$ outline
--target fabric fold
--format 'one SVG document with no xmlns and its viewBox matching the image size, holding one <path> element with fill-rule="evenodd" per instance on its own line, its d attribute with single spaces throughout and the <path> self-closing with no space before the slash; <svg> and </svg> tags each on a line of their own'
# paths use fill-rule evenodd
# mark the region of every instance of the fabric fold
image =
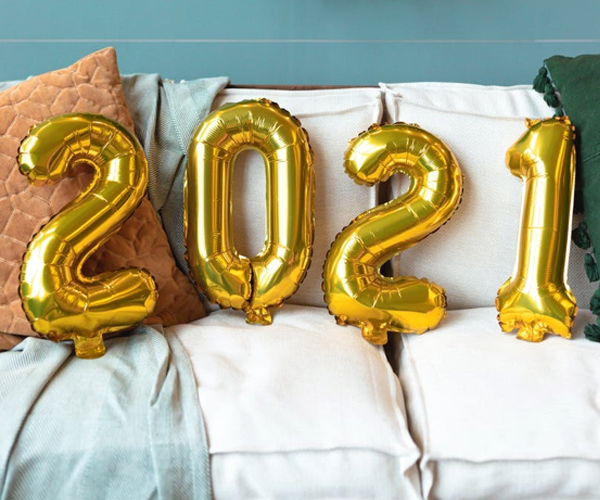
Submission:
<svg viewBox="0 0 600 500">
<path fill-rule="evenodd" d="M 163 79 L 157 74 L 139 74 L 122 77 L 123 90 L 136 127 L 136 132 L 146 152 L 150 173 L 148 191 L 151 202 L 161 218 L 178 267 L 189 276 L 189 271 L 185 256 L 183 221 L 183 182 L 187 161 L 187 152 L 190 140 L 195 129 L 208 116 L 214 98 L 229 82 L 228 78 L 222 77 L 199 79 L 177 83 Z"/>
<path fill-rule="evenodd" d="M 211 499 L 211 489 L 208 450 L 194 376 L 187 354 L 175 336 L 144 325 L 125 337 L 106 340 L 107 354 L 95 361 L 75 358 L 71 343 L 55 344 L 42 339 L 28 338 L 13 350 L 0 356 L 0 499 L 58 498 L 115 499 L 168 499 L 178 498 Z"/>
</svg>

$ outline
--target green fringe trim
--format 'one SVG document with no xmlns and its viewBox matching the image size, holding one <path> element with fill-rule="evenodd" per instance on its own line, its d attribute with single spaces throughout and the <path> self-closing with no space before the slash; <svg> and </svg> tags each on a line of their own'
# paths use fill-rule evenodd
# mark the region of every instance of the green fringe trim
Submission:
<svg viewBox="0 0 600 500">
<path fill-rule="evenodd" d="M 585 336 L 588 340 L 596 342 L 600 342 L 600 327 L 596 325 L 592 324 L 589 324 L 585 326 L 584 331 Z"/>
<path fill-rule="evenodd" d="M 582 249 L 586 250 L 591 247 L 591 240 L 587 229 L 588 229 L 586 222 L 582 222 L 579 226 L 572 231 L 572 240 L 575 244 L 577 246 Z"/>
<path fill-rule="evenodd" d="M 547 84 L 551 83 L 548 77 L 548 71 L 546 67 L 541 67 L 538 72 L 538 74 L 535 78 L 533 82 L 533 88 L 539 93 L 544 93 Z"/>
<path fill-rule="evenodd" d="M 555 91 L 554 86 L 549 82 L 545 87 L 544 98 L 545 102 L 552 108 L 556 108 L 560 107 L 560 101 Z"/>
<path fill-rule="evenodd" d="M 600 318 L 596 317 L 596 324 L 589 324 L 585 326 L 584 331 L 585 336 L 588 340 L 596 342 L 600 342 Z M 591 312 L 597 316 L 600 314 L 600 287 L 594 293 L 590 301 L 590 306 Z"/>
<path fill-rule="evenodd" d="M 590 300 L 590 309 L 596 316 L 600 315 L 600 288 L 594 292 L 594 293 L 591 299 Z"/>
<path fill-rule="evenodd" d="M 594 257 L 591 253 L 587 253 L 584 257 L 584 265 L 585 271 L 589 281 L 592 282 L 598 281 L 600 279 L 600 275 L 596 261 Z"/>
<path fill-rule="evenodd" d="M 564 116 L 564 111 L 558 95 L 549 77 L 547 68 L 544 66 L 539 69 L 538 73 L 533 82 L 533 88 L 539 93 L 544 94 L 544 99 L 548 106 L 555 109 L 555 116 Z"/>
</svg>

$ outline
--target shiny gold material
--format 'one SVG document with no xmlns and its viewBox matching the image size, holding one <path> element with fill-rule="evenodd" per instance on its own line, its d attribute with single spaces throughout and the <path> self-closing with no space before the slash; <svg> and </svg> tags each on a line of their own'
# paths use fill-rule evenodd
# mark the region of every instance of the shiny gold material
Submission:
<svg viewBox="0 0 600 500">
<path fill-rule="evenodd" d="M 325 265 L 323 286 L 328 307 L 339 324 L 350 324 L 361 328 L 363 337 L 374 344 L 386 344 L 388 331 L 411 333 L 422 333 L 438 325 L 445 315 L 446 300 L 444 289 L 426 280 L 413 277 L 388 278 L 380 274 L 380 267 L 393 256 L 415 245 L 446 222 L 458 207 L 462 192 L 462 177 L 457 163 L 452 153 L 442 141 L 415 125 L 397 123 L 383 126 L 375 125 L 351 142 L 345 156 L 345 170 L 356 182 L 369 185 L 386 180 L 395 173 L 402 172 L 410 177 L 411 183 L 408 192 L 393 200 L 361 214 L 339 234 L 329 251 Z"/>
<path fill-rule="evenodd" d="M 32 185 L 57 182 L 78 164 L 86 164 L 92 167 L 95 176 L 89 186 L 45 225 L 29 243 L 20 273 L 20 292 L 25 312 L 35 331 L 54 341 L 73 339 L 77 356 L 83 358 L 101 357 L 105 351 L 102 335 L 127 329 L 142 321 L 154 308 L 157 298 L 156 285 L 151 275 L 145 270 L 129 268 L 88 278 L 82 274 L 82 267 L 87 258 L 118 230 L 140 203 L 147 187 L 148 169 L 143 150 L 133 135 L 119 124 L 102 116 L 89 114 L 68 114 L 49 119 L 32 128 L 20 146 L 18 160 L 21 171 Z"/>
<path fill-rule="evenodd" d="M 513 275 L 501 286 L 496 299 L 496 307 L 499 312 L 498 320 L 503 331 L 508 332 L 518 328 L 518 338 L 534 342 L 542 341 L 546 333 L 554 333 L 570 339 L 572 325 L 577 312 L 576 301 L 566 281 L 566 274 L 572 213 L 575 169 L 574 128 L 567 117 L 542 120 L 530 120 L 526 122 L 528 129 L 507 152 L 506 163 L 512 174 L 523 179 L 524 187 L 522 210 L 516 261 Z"/>
<path fill-rule="evenodd" d="M 184 219 L 188 260 L 192 274 L 199 287 L 211 301 L 225 308 L 244 309 L 247 323 L 271 324 L 272 319 L 268 308 L 277 307 L 295 292 L 305 275 L 310 262 L 314 229 L 314 181 L 313 156 L 306 134 L 298 120 L 277 105 L 265 99 L 228 104 L 210 114 L 196 130 L 189 146 Z M 266 161 L 267 225 L 265 246 L 259 254 L 251 258 L 240 255 L 235 248 L 232 226 L 232 173 L 236 155 L 249 148 L 258 150 Z"/>
</svg>

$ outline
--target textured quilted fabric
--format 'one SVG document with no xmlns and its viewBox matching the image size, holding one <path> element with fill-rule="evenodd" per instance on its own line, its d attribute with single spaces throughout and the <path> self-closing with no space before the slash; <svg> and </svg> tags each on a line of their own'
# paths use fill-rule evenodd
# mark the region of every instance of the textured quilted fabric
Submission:
<svg viewBox="0 0 600 500">
<path fill-rule="evenodd" d="M 17 148 L 31 126 L 55 115 L 71 112 L 88 112 L 101 114 L 118 121 L 133 131 L 133 125 L 122 91 L 114 48 L 107 48 L 82 58 L 70 67 L 31 78 L 0 93 L 0 349 L 10 348 L 21 340 L 13 335 L 35 335 L 24 314 L 18 292 L 18 281 L 22 257 L 31 238 L 48 220 L 79 193 L 89 180 L 89 173 L 83 171 L 52 186 L 32 187 L 20 173 L 16 162 Z M 145 322 L 169 325 L 185 323 L 204 316 L 204 310 L 191 284 L 176 267 L 166 236 L 150 202 L 146 199 L 116 235 L 88 261 L 84 270 L 90 274 L 132 266 L 146 268 L 153 274 L 158 284 L 159 298 L 155 311 Z"/>
</svg>

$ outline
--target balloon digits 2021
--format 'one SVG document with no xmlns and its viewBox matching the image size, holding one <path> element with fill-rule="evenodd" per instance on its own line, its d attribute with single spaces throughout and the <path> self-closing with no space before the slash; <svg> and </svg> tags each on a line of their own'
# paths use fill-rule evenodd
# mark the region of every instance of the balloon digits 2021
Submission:
<svg viewBox="0 0 600 500">
<path fill-rule="evenodd" d="M 453 154 L 441 140 L 417 126 L 399 123 L 385 126 L 375 125 L 351 142 L 345 156 L 346 172 L 358 182 L 370 185 L 387 179 L 398 171 L 410 176 L 411 182 L 408 192 L 393 200 L 361 214 L 337 236 L 329 251 L 324 268 L 323 286 L 329 310 L 340 324 L 350 324 L 360 327 L 364 338 L 375 344 L 387 343 L 387 331 L 414 333 L 421 333 L 438 325 L 445 315 L 446 299 L 442 288 L 426 280 L 413 277 L 388 278 L 381 275 L 378 269 L 391 257 L 418 243 L 429 234 L 441 227 L 452 215 L 460 203 L 462 191 L 462 175 Z"/>
<path fill-rule="evenodd" d="M 74 341 L 76 356 L 95 359 L 105 353 L 103 334 L 124 330 L 142 321 L 154 308 L 157 298 L 156 284 L 147 270 L 125 269 L 92 277 L 82 275 L 82 267 L 88 257 L 119 229 L 140 203 L 147 185 L 148 169 L 143 150 L 133 135 L 118 123 L 98 115 L 86 114 L 68 114 L 52 118 L 32 128 L 20 146 L 18 160 L 21 171 L 33 185 L 59 181 L 76 165 L 83 163 L 93 167 L 93 180 L 87 188 L 48 222 L 32 239 L 23 260 L 20 277 L 20 292 L 24 310 L 35 331 L 55 341 L 70 339 Z"/>
<path fill-rule="evenodd" d="M 499 323 L 503 331 L 509 332 L 518 329 L 517 338 L 535 342 L 541 341 L 546 333 L 554 333 L 569 339 L 572 325 L 577 311 L 576 301 L 566 281 L 566 265 L 568 253 L 574 188 L 575 165 L 574 130 L 567 116 L 545 120 L 528 120 L 526 124 L 528 129 L 507 152 L 506 162 L 511 173 L 522 179 L 524 192 L 515 269 L 512 276 L 500 288 L 496 301 Z"/>
<path fill-rule="evenodd" d="M 307 135 L 296 118 L 265 98 L 226 105 L 210 114 L 196 130 L 190 143 L 186 176 L 184 220 L 187 256 L 192 276 L 210 300 L 222 306 L 245 310 L 248 323 L 271 324 L 272 318 L 268 308 L 276 307 L 295 292 L 305 275 L 310 262 L 314 229 L 314 181 L 313 158 Z M 267 225 L 265 246 L 259 254 L 251 258 L 240 255 L 234 245 L 232 222 L 232 173 L 236 155 L 247 148 L 258 150 L 266 161 Z"/>
</svg>

